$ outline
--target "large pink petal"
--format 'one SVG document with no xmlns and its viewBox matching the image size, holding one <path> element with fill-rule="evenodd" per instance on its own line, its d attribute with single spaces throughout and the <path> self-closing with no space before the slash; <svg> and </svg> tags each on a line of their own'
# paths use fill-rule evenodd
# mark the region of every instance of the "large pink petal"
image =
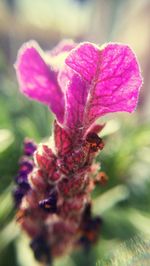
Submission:
<svg viewBox="0 0 150 266">
<path fill-rule="evenodd" d="M 74 73 L 71 78 L 70 83 L 69 81 L 68 87 L 66 91 L 66 108 L 65 119 L 64 121 L 65 125 L 74 131 L 77 129 L 77 130 L 80 135 L 80 131 L 82 132 L 84 124 L 83 126 L 85 111 L 85 110 L 88 94 L 88 87 L 86 83 L 82 78 L 82 77 L 77 74 Z"/>
<path fill-rule="evenodd" d="M 139 90 L 142 84 L 142 80 L 138 64 L 135 56 L 133 52 L 127 45 L 117 44 L 111 43 L 105 46 L 101 49 L 97 46 L 93 44 L 87 43 L 83 43 L 71 51 L 66 60 L 66 64 L 73 70 L 78 73 L 86 85 L 86 91 L 88 90 L 86 101 L 84 108 L 84 113 L 83 122 L 84 126 L 88 126 L 92 123 L 99 117 L 108 113 L 120 111 L 132 112 L 136 107 L 138 98 Z M 74 90 L 77 90 L 76 94 L 78 98 L 82 97 L 83 89 L 78 86 L 72 86 L 72 93 L 71 91 L 68 93 L 74 95 Z M 71 95 L 69 98 L 71 99 Z"/>
<path fill-rule="evenodd" d="M 20 50 L 18 56 L 17 61 L 15 65 L 16 69 L 21 92 L 30 98 L 41 102 L 49 106 L 50 108 L 56 116 L 59 122 L 63 122 L 64 114 L 64 97 L 62 92 L 57 82 L 57 76 L 54 70 L 52 70 L 50 66 L 45 62 L 43 53 L 39 46 L 33 41 L 25 44 L 23 46 Z"/>
</svg>

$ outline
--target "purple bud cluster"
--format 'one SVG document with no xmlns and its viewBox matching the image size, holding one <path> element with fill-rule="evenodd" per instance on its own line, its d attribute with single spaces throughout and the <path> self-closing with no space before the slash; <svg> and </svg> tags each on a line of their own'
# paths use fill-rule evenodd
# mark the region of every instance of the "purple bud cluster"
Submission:
<svg viewBox="0 0 150 266">
<path fill-rule="evenodd" d="M 28 175 L 31 171 L 32 172 L 34 164 L 33 160 L 30 158 L 32 157 L 34 152 L 36 149 L 36 145 L 32 140 L 26 139 L 25 138 L 24 145 L 24 156 L 20 159 L 19 166 L 19 170 L 17 176 L 15 177 L 16 187 L 13 192 L 13 195 L 16 207 L 17 206 L 19 206 L 23 197 L 27 192 L 30 188 L 30 186 L 28 180 Z"/>
<path fill-rule="evenodd" d="M 30 247 L 34 250 L 35 258 L 44 262 L 49 261 L 51 257 L 59 256 L 78 246 L 88 247 L 97 240 L 99 229 L 100 229 L 101 219 L 97 217 L 93 218 L 91 214 L 91 200 L 89 192 L 94 188 L 94 182 L 98 169 L 94 170 L 92 168 L 93 160 L 98 151 L 102 149 L 104 145 L 102 139 L 94 132 L 89 132 L 83 139 L 77 138 L 72 140 L 66 131 L 55 122 L 54 135 L 54 145 L 53 150 L 46 144 L 41 145 L 34 151 L 33 160 L 28 156 L 23 157 L 20 163 L 19 173 L 17 177 L 20 183 L 23 178 L 22 186 L 25 190 L 24 175 L 28 187 L 17 204 L 19 210 L 17 215 L 19 223 L 32 239 Z M 64 143 L 61 141 L 65 133 Z M 18 185 L 17 189 L 22 189 Z M 74 147 L 74 140 L 76 144 Z M 42 244 L 44 240 L 44 245 Z"/>
</svg>

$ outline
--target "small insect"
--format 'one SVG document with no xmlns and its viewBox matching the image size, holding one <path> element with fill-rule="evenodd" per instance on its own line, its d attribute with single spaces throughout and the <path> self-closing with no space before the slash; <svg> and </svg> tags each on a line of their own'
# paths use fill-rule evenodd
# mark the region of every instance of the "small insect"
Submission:
<svg viewBox="0 0 150 266">
<path fill-rule="evenodd" d="M 90 133 L 89 132 L 86 138 L 86 141 L 90 144 L 90 148 L 93 152 L 97 152 L 100 148 L 101 151 L 104 147 L 104 143 L 102 139 L 95 133 L 93 132 Z"/>
</svg>

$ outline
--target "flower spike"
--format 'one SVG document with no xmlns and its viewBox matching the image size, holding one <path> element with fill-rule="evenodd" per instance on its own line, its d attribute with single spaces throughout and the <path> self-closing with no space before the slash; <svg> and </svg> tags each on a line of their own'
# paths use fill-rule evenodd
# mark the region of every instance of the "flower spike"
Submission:
<svg viewBox="0 0 150 266">
<path fill-rule="evenodd" d="M 24 45 L 20 51 L 17 59 L 16 68 L 20 91 L 31 99 L 37 100 L 47 105 L 55 115 L 54 128 L 52 137 L 54 142 L 43 143 L 37 146 L 32 140 L 26 139 L 24 143 L 24 155 L 20 161 L 18 174 L 15 179 L 16 183 L 16 189 L 14 192 L 14 199 L 17 210 L 17 220 L 20 224 L 23 230 L 28 234 L 31 239 L 30 245 L 37 260 L 45 264 L 50 264 L 53 258 L 63 255 L 71 251 L 76 247 L 81 246 L 87 249 L 97 241 L 102 222 L 101 217 L 92 217 L 92 204 L 91 193 L 97 184 L 104 186 L 108 180 L 107 176 L 104 172 L 100 171 L 100 165 L 94 162 L 97 154 L 103 150 L 104 146 L 103 140 L 99 135 L 105 126 L 94 123 L 98 118 L 109 113 L 122 111 L 131 112 L 135 110 L 137 104 L 139 92 L 142 82 L 139 66 L 136 58 L 133 52 L 127 45 L 112 43 L 108 43 L 100 48 L 94 44 L 85 42 L 77 45 L 71 40 L 62 42 L 52 50 L 44 53 L 34 41 L 30 42 Z"/>
</svg>

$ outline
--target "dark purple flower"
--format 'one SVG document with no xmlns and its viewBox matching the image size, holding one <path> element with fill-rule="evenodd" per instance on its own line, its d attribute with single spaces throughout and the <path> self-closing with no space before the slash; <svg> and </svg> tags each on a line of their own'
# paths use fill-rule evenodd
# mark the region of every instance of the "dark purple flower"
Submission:
<svg viewBox="0 0 150 266">
<path fill-rule="evenodd" d="M 35 151 L 37 147 L 37 146 L 33 141 L 29 139 L 25 139 L 24 142 L 24 155 L 28 156 L 32 156 Z"/>
<path fill-rule="evenodd" d="M 19 207 L 20 204 L 24 195 L 25 195 L 30 188 L 30 187 L 27 181 L 25 181 L 21 182 L 14 190 L 13 193 L 13 197 L 15 202 L 15 206 L 18 207 Z"/>
<path fill-rule="evenodd" d="M 47 264 L 48 262 L 49 266 L 51 262 L 51 258 L 49 246 L 47 245 L 44 237 L 40 235 L 40 236 L 35 237 L 32 241 L 31 240 L 30 246 L 32 249 L 34 253 L 35 258 L 39 261 L 43 262 Z"/>
<path fill-rule="evenodd" d="M 24 157 L 20 160 L 19 165 L 19 173 L 23 174 L 27 174 L 31 172 L 33 168 L 33 161 L 28 159 Z"/>
<path fill-rule="evenodd" d="M 17 185 L 15 191 L 14 189 L 13 195 L 16 207 L 17 206 L 19 206 L 23 197 L 27 192 L 30 188 L 29 182 L 28 179 L 28 174 L 32 172 L 33 168 L 33 161 L 28 159 L 29 158 L 23 157 L 22 157 L 19 163 L 19 170 L 17 176 L 15 177 L 15 181 Z"/>
<path fill-rule="evenodd" d="M 52 192 L 49 196 L 48 198 L 44 199 L 39 201 L 39 207 L 45 211 L 49 213 L 56 213 L 57 209 L 57 195 L 56 191 L 54 192 Z"/>
</svg>

